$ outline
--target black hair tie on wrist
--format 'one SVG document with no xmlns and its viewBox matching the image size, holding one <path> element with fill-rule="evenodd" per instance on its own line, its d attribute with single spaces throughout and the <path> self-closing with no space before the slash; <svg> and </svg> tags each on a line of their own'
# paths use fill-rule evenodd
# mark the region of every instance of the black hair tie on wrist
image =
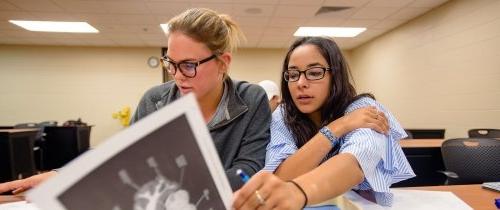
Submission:
<svg viewBox="0 0 500 210">
<path fill-rule="evenodd" d="M 296 182 L 292 180 L 288 180 L 287 182 L 291 183 L 297 187 L 302 193 L 304 195 L 305 201 L 305 202 L 302 208 L 300 209 L 304 209 L 306 206 L 308 202 L 308 198 L 305 192 Z"/>
</svg>

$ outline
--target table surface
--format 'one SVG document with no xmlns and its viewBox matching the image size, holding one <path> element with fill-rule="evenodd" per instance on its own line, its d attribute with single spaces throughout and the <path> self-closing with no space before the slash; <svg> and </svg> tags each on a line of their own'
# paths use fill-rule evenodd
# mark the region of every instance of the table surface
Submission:
<svg viewBox="0 0 500 210">
<path fill-rule="evenodd" d="M 18 129 L 0 129 L 0 132 L 13 133 L 24 132 L 37 131 L 40 129 L 36 128 L 22 128 Z"/>
<path fill-rule="evenodd" d="M 25 199 L 24 195 L 0 195 L 0 204 L 2 203 L 6 203 L 20 201 L 26 200 Z"/>
<path fill-rule="evenodd" d="M 426 190 L 433 191 L 449 191 L 453 193 L 462 200 L 474 209 L 477 210 L 495 210 L 497 209 L 495 205 L 495 199 L 500 199 L 500 192 L 498 192 L 481 188 L 481 184 L 474 184 L 472 185 L 457 185 L 435 186 L 414 187 L 402 188 L 396 188 L 399 189 Z"/>
<path fill-rule="evenodd" d="M 440 148 L 445 139 L 403 139 L 399 141 L 402 148 Z"/>
</svg>

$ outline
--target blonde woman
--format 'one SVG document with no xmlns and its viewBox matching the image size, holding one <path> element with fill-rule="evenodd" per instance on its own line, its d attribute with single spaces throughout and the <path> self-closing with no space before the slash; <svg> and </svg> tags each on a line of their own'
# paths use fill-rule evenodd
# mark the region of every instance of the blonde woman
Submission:
<svg viewBox="0 0 500 210">
<path fill-rule="evenodd" d="M 237 169 L 245 170 L 248 174 L 253 174 L 263 167 L 266 149 L 270 136 L 270 124 L 271 116 L 265 92 L 257 85 L 230 79 L 228 74 L 233 52 L 242 36 L 238 27 L 228 16 L 218 14 L 212 10 L 195 8 L 187 10 L 169 21 L 168 48 L 166 55 L 162 59 L 164 65 L 174 80 L 149 89 L 141 100 L 132 120 L 134 122 L 170 103 L 185 94 L 194 93 L 200 106 L 202 114 L 213 139 L 214 143 L 233 189 L 237 189 L 243 184 L 236 174 Z"/>
</svg>

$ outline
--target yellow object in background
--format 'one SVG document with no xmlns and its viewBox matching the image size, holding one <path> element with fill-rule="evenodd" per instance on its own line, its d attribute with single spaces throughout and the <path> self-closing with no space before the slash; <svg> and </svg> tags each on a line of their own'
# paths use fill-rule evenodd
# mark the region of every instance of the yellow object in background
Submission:
<svg viewBox="0 0 500 210">
<path fill-rule="evenodd" d="M 129 126 L 130 118 L 130 107 L 128 106 L 124 106 L 121 110 L 112 114 L 113 119 L 119 119 L 121 124 L 125 127 Z"/>
</svg>

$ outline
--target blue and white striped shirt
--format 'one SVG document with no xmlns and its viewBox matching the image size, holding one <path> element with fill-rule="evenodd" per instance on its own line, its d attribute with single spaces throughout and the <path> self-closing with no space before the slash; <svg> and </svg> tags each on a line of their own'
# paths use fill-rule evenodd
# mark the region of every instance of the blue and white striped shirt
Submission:
<svg viewBox="0 0 500 210">
<path fill-rule="evenodd" d="M 346 114 L 363 107 L 374 106 L 380 111 L 384 113 L 389 123 L 390 131 L 388 135 L 381 134 L 371 129 L 365 128 L 357 129 L 346 134 L 339 139 L 341 145 L 340 150 L 325 157 L 324 161 L 336 154 L 341 153 L 348 153 L 353 155 L 357 160 L 364 174 L 364 181 L 352 189 L 358 190 L 368 190 L 372 191 L 377 203 L 381 205 L 388 206 L 392 205 L 393 196 L 389 188 L 391 184 L 414 177 L 415 175 L 404 154 L 399 144 L 399 140 L 407 136 L 404 130 L 393 115 L 379 103 L 372 99 L 367 97 L 363 97 L 350 104 L 345 112 Z M 271 127 L 271 140 L 267 147 L 266 160 L 264 171 L 274 172 L 283 161 L 297 151 L 293 136 L 290 130 L 285 125 L 282 105 L 273 112 Z"/>
</svg>

